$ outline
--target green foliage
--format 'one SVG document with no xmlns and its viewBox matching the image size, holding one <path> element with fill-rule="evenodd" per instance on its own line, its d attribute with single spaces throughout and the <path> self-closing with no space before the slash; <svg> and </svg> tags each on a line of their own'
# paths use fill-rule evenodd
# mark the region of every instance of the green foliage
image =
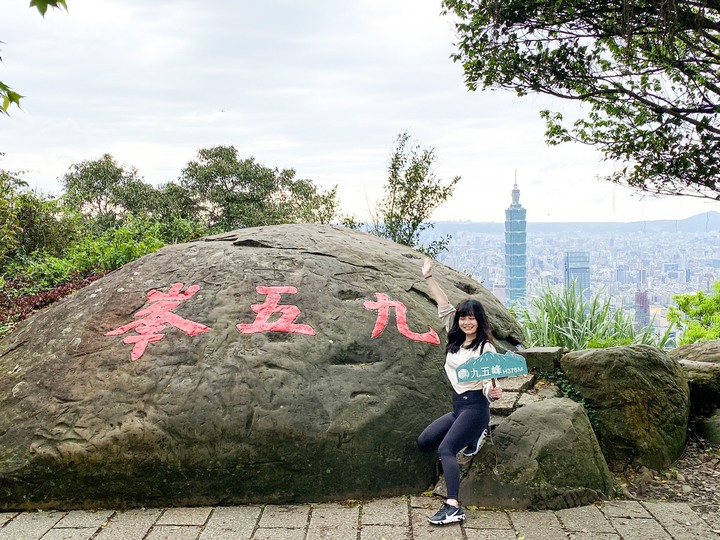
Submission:
<svg viewBox="0 0 720 540">
<path fill-rule="evenodd" d="M 63 207 L 60 201 L 37 192 L 26 191 L 19 194 L 16 199 L 17 207 L 17 217 L 22 233 L 21 240 L 17 248 L 17 253 L 31 253 L 37 251 L 43 251 L 51 255 L 61 256 L 71 244 L 85 234 L 84 222 L 80 214 Z"/>
<path fill-rule="evenodd" d="M 18 93 L 14 91 L 6 84 L 0 81 L 0 113 L 8 114 L 8 110 L 11 104 L 14 104 L 19 107 L 22 96 Z M 48 7 L 58 8 L 62 7 L 67 10 L 66 0 L 30 0 L 30 7 L 36 7 L 43 17 L 47 11 Z"/>
<path fill-rule="evenodd" d="M 30 7 L 36 7 L 40 13 L 40 14 L 44 16 L 49 6 L 54 8 L 58 8 L 62 7 L 67 11 L 67 5 L 65 0 L 30 0 Z"/>
<path fill-rule="evenodd" d="M 716 81 L 720 63 L 720 8 L 717 3 L 655 0 L 538 0 L 530 2 L 526 0 L 443 0 L 444 13 L 456 15 L 457 49 L 453 59 L 463 64 L 466 85 L 472 90 L 480 88 L 503 88 L 520 94 L 537 93 L 583 102 L 582 116 L 567 126 L 561 114 L 543 111 L 547 126 L 546 138 L 549 144 L 574 141 L 598 147 L 608 159 L 625 162 L 627 166 L 605 179 L 655 194 L 696 196 L 714 199 L 720 198 L 720 90 Z"/>
<path fill-rule="evenodd" d="M 93 160 L 87 160 L 71 165 L 68 172 L 60 179 L 64 189 L 64 199 L 68 206 L 96 219 L 112 221 L 116 216 L 121 215 L 128 211 L 136 211 L 143 208 L 140 202 L 153 198 L 149 194 L 154 189 L 142 183 L 138 177 L 137 171 L 133 168 L 126 170 L 124 166 L 119 165 L 111 155 L 105 153 L 101 158 Z"/>
<path fill-rule="evenodd" d="M 542 373 L 540 377 L 558 386 L 563 396 L 572 400 L 582 405 L 586 412 L 595 433 L 600 433 L 600 424 L 597 410 L 587 404 L 585 400 L 573 385 L 572 385 L 563 371 L 558 369 L 550 373 Z"/>
<path fill-rule="evenodd" d="M 641 343 L 654 345 L 661 349 L 667 346 L 670 335 L 669 329 L 663 336 L 658 335 L 651 326 L 635 331 L 633 317 L 623 311 L 613 309 L 610 299 L 602 299 L 598 293 L 587 301 L 573 284 L 557 292 L 547 285 L 531 302 L 527 308 L 514 308 L 523 328 L 527 346 L 553 346 L 564 347 L 570 350 L 579 350 Z"/>
<path fill-rule="evenodd" d="M 180 183 L 192 199 L 209 227 L 218 227 L 224 231 L 253 226 L 305 222 L 329 222 L 335 215 L 337 208 L 336 189 L 326 192 L 319 191 L 310 180 L 296 180 L 294 169 L 277 170 L 261 165 L 252 158 L 240 160 L 234 147 L 219 146 L 198 151 L 198 160 L 189 162 L 182 172 Z"/>
<path fill-rule="evenodd" d="M 669 308 L 668 319 L 684 329 L 678 344 L 682 345 L 707 340 L 720 339 L 720 282 L 715 282 L 712 287 L 713 292 L 708 295 L 701 291 L 694 294 L 683 294 L 672 297 L 677 305 Z"/>
<path fill-rule="evenodd" d="M 28 284 L 21 294 L 29 294 L 48 289 L 71 280 L 74 276 L 111 271 L 140 257 L 155 251 L 164 245 L 159 229 L 160 223 L 131 217 L 120 227 L 106 231 L 98 237 L 86 236 L 69 247 L 63 257 L 56 257 L 45 252 L 37 251 L 27 256 L 16 258 L 6 270 L 5 279 L 22 277 Z"/>
<path fill-rule="evenodd" d="M 17 214 L 17 208 L 16 199 L 20 189 L 28 184 L 21 180 L 18 174 L 0 170 L 0 270 L 6 261 L 7 257 L 16 249 L 20 242 L 22 230 Z"/>
<path fill-rule="evenodd" d="M 166 244 L 174 244 L 192 241 L 204 236 L 221 233 L 222 231 L 218 228 L 209 228 L 203 223 L 199 221 L 180 217 L 173 217 L 169 219 L 157 222 L 158 226 L 157 232 L 160 239 Z"/>
<path fill-rule="evenodd" d="M 203 163 L 192 162 L 184 172 L 183 183 L 168 183 L 158 189 L 142 181 L 135 169 L 122 167 L 109 155 L 72 165 L 62 179 L 65 190 L 64 196 L 57 200 L 29 191 L 19 174 L 0 170 L 0 337 L 34 310 L 58 299 L 105 273 L 153 252 L 168 243 L 184 242 L 239 226 L 300 222 L 330 222 L 338 211 L 337 190 L 318 191 L 311 181 L 295 179 L 293 170 L 280 171 L 261 166 L 252 160 L 238 161 L 234 147 L 220 147 L 199 151 Z"/>
<path fill-rule="evenodd" d="M 419 237 L 422 231 L 433 226 L 428 221 L 433 211 L 451 196 L 460 177 L 456 176 L 447 184 L 436 178 L 433 168 L 435 160 L 434 148 L 423 149 L 418 145 L 408 147 L 410 136 L 405 132 L 398 136 L 388 167 L 388 180 L 384 189 L 384 198 L 378 203 L 376 216 L 370 232 L 375 235 L 417 249 L 432 258 L 448 248 L 449 237 L 434 241 L 426 246 L 421 244 Z"/>
<path fill-rule="evenodd" d="M 19 107 L 20 105 L 20 101 L 23 96 L 13 90 L 7 85 L 0 80 L 0 113 L 8 114 L 7 112 L 11 104 L 14 104 Z"/>
<path fill-rule="evenodd" d="M 27 185 L 20 177 L 20 173 L 10 173 L 0 170 L 0 275 L 13 259 L 21 258 L 33 252 L 38 251 L 57 256 L 61 256 L 70 244 L 80 238 L 85 232 L 82 216 L 62 206 L 58 200 L 38 192 L 28 190 Z"/>
<path fill-rule="evenodd" d="M 192 192 L 188 188 L 176 183 L 170 182 L 160 187 L 155 193 L 152 198 L 152 203 L 148 208 L 148 212 L 159 221 L 164 223 L 169 222 L 175 219 L 180 219 L 198 222 L 204 222 L 201 216 L 201 209 L 196 202 Z"/>
</svg>

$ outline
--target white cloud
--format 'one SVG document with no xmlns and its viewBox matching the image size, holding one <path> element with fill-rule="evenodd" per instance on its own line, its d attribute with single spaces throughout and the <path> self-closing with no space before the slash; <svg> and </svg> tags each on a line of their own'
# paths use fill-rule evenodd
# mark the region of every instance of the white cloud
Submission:
<svg viewBox="0 0 720 540">
<path fill-rule="evenodd" d="M 21 1 L 0 0 L 4 20 L 13 22 L 3 32 L 1 79 L 26 95 L 22 111 L 14 110 L 9 118 L 0 118 L 0 150 L 6 153 L 0 165 L 9 170 L 28 170 L 27 181 L 40 189 L 59 192 L 58 179 L 71 164 L 109 153 L 126 166 L 135 166 L 147 180 L 157 184 L 175 179 L 200 148 L 233 144 L 244 158 L 252 156 L 266 166 L 296 169 L 299 178 L 310 178 L 325 189 L 337 185 L 344 210 L 364 219 L 382 192 L 388 157 L 398 134 L 407 130 L 420 146 L 436 148 L 438 177 L 463 176 L 453 199 L 437 210 L 434 219 L 471 219 L 477 221 L 503 221 L 516 172 L 529 221 L 618 221 L 684 217 L 718 207 L 687 199 L 641 199 L 628 190 L 594 179 L 613 165 L 600 163 L 597 151 L 577 146 L 545 147 L 540 108 L 572 111 L 575 106 L 532 95 L 521 99 L 504 92 L 470 92 L 464 87 L 461 67 L 451 62 L 453 35 L 450 20 L 439 15 L 441 5 L 436 0 L 359 0 L 355 2 L 270 0 L 261 3 L 244 0 L 173 1 L 111 0 L 68 0 L 69 13 L 52 10 L 43 18 Z"/>
</svg>

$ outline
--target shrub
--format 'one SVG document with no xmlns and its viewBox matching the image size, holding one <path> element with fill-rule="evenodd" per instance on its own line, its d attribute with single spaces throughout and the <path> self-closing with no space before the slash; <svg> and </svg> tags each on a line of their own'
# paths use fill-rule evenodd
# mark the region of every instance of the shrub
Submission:
<svg viewBox="0 0 720 540">
<path fill-rule="evenodd" d="M 580 350 L 590 348 L 600 348 L 637 343 L 651 344 L 663 349 L 668 345 L 670 330 L 661 336 L 650 326 L 635 331 L 633 317 L 624 311 L 614 309 L 609 298 L 604 299 L 598 294 L 586 300 L 573 284 L 558 291 L 553 290 L 550 286 L 545 286 L 538 297 L 533 299 L 528 307 L 514 310 L 524 330 L 526 345 L 531 346 L 558 346 L 573 350 Z"/>
<path fill-rule="evenodd" d="M 708 295 L 701 291 L 694 294 L 684 294 L 673 296 L 678 307 L 671 307 L 668 316 L 669 320 L 681 326 L 684 330 L 679 341 L 680 345 L 706 340 L 720 339 L 720 281 L 712 285 L 713 293 Z"/>
</svg>

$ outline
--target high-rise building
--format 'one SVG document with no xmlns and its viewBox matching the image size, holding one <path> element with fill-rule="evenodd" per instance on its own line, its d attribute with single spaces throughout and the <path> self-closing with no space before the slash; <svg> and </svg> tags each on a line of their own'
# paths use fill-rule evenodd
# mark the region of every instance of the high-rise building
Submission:
<svg viewBox="0 0 720 540">
<path fill-rule="evenodd" d="M 575 291 L 579 293 L 582 292 L 584 297 L 587 298 L 590 296 L 590 265 L 589 261 L 590 257 L 588 252 L 566 252 L 564 263 L 564 282 L 566 287 L 570 287 L 574 282 Z"/>
<path fill-rule="evenodd" d="M 526 256 L 527 251 L 526 240 L 526 211 L 519 202 L 520 192 L 516 180 L 512 192 L 512 205 L 505 210 L 505 258 L 506 280 L 506 301 L 507 305 L 524 302 L 526 294 L 527 272 Z"/>
<path fill-rule="evenodd" d="M 650 325 L 650 304 L 647 291 L 637 290 L 635 294 L 635 330 L 637 331 Z"/>
</svg>

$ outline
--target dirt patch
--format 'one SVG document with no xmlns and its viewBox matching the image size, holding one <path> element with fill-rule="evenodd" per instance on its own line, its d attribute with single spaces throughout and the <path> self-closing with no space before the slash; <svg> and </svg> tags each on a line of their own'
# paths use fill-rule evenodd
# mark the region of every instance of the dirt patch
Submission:
<svg viewBox="0 0 720 540">
<path fill-rule="evenodd" d="M 711 444 L 693 434 L 689 439 L 683 455 L 668 469 L 659 472 L 643 468 L 615 476 L 625 498 L 645 501 L 680 502 L 686 503 L 705 519 L 716 530 L 720 530 L 720 446 Z"/>
</svg>

